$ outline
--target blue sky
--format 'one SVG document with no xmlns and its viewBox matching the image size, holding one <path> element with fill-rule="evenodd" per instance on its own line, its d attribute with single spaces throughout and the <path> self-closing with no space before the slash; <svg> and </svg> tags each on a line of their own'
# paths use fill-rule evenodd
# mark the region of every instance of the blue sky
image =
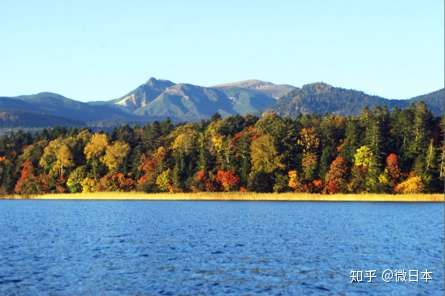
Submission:
<svg viewBox="0 0 445 296">
<path fill-rule="evenodd" d="M 259 1 L 226 0 L 222 1 L 135 1 L 96 1 L 92 0 L 62 1 L 31 0 L 27 1 L 0 0 L 0 95 L 12 96 L 47 91 L 53 91 L 78 100 L 107 100 L 123 95 L 151 77 L 161 78 L 207 86 L 220 83 L 256 78 L 277 83 L 288 83 L 297 86 L 312 82 L 323 81 L 336 86 L 358 89 L 390 98 L 405 98 L 433 91 L 444 85 L 444 0 L 405 1 L 370 0 L 356 1 L 324 0 L 303 1 L 291 0 Z"/>
</svg>

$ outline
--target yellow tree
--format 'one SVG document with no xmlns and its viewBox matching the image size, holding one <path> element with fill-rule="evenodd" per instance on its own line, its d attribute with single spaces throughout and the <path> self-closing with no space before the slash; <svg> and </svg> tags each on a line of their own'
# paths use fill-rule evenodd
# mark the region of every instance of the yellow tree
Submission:
<svg viewBox="0 0 445 296">
<path fill-rule="evenodd" d="M 183 126 L 179 127 L 173 132 L 171 136 L 174 137 L 171 147 L 173 151 L 181 153 L 186 155 L 192 153 L 197 148 L 198 138 L 198 134 L 195 128 L 190 124 L 188 124 Z"/>
<path fill-rule="evenodd" d="M 91 163 L 92 169 L 95 178 L 99 177 L 97 175 L 100 163 L 100 158 L 104 155 L 106 150 L 108 146 L 108 139 L 106 134 L 94 133 L 87 145 L 85 146 L 84 150 L 85 158 Z"/>
<path fill-rule="evenodd" d="M 161 191 L 165 192 L 167 191 L 172 192 L 173 187 L 172 189 L 171 175 L 171 171 L 172 170 L 168 169 L 164 171 L 159 175 L 157 176 L 156 180 L 156 184 Z"/>
<path fill-rule="evenodd" d="M 288 187 L 289 187 L 294 191 L 296 191 L 301 190 L 301 186 L 302 187 L 298 177 L 298 174 L 296 170 L 292 170 L 288 172 L 288 176 L 289 178 L 288 183 Z"/>
<path fill-rule="evenodd" d="M 84 129 L 82 130 L 76 134 L 75 138 L 77 142 L 80 142 L 84 144 L 88 142 L 90 140 L 91 136 L 91 135 L 89 131 L 90 130 Z"/>
<path fill-rule="evenodd" d="M 221 134 L 224 124 L 224 120 L 217 120 L 211 122 L 208 126 L 206 130 L 201 136 L 201 147 L 200 152 L 205 152 L 206 146 L 207 145 L 208 151 L 215 159 L 218 167 L 222 169 L 229 169 L 231 162 L 231 158 L 228 140 L 228 137 Z M 201 158 L 200 163 L 201 168 L 204 162 L 205 164 L 205 160 Z M 203 157 L 201 154 L 200 157 Z"/>
<path fill-rule="evenodd" d="M 371 150 L 368 146 L 361 146 L 361 147 L 357 149 L 355 154 L 354 157 L 354 165 L 358 167 L 369 168 L 373 165 L 373 154 Z"/>
<path fill-rule="evenodd" d="M 87 145 L 85 146 L 84 153 L 87 160 L 91 160 L 95 158 L 100 158 L 104 153 L 108 145 L 108 139 L 106 134 L 96 133 L 91 137 L 91 138 Z"/>
<path fill-rule="evenodd" d="M 72 139 L 69 138 L 64 140 L 59 138 L 50 142 L 45 148 L 42 156 L 39 162 L 39 165 L 52 174 L 56 176 L 63 177 L 65 170 L 74 166 L 73 156 L 69 145 Z"/>
<path fill-rule="evenodd" d="M 357 192 L 369 192 L 376 191 L 376 187 L 379 183 L 377 171 L 377 166 L 374 155 L 372 151 L 368 146 L 364 145 L 357 149 L 354 155 L 354 164 L 352 172 L 351 190 Z M 383 179 L 380 180 L 383 181 Z"/>
<path fill-rule="evenodd" d="M 197 155 L 199 146 L 198 137 L 198 133 L 195 126 L 188 124 L 178 128 L 177 131 L 173 132 L 171 136 L 175 137 L 171 147 L 173 151 L 174 165 L 172 176 L 174 187 L 179 190 L 185 190 L 187 179 L 193 176 L 195 168 L 198 162 Z"/>
<path fill-rule="evenodd" d="M 126 143 L 122 141 L 116 141 L 111 145 L 107 146 L 106 149 L 105 155 L 101 158 L 102 162 L 107 166 L 110 172 L 114 172 L 117 171 L 120 166 L 123 162 L 128 153 L 129 149 L 129 145 Z"/>
<path fill-rule="evenodd" d="M 397 185 L 396 185 L 395 189 L 394 189 L 396 193 L 406 194 L 410 194 L 419 193 L 423 192 L 425 188 L 423 183 L 421 177 L 420 177 L 413 174 L 412 175 L 402 182 Z"/>
<path fill-rule="evenodd" d="M 58 169 L 60 173 L 60 177 L 64 175 L 64 169 L 67 168 L 74 166 L 73 157 L 72 153 L 70 149 L 67 144 L 62 144 L 57 151 L 57 159 L 55 165 L 56 169 Z"/>
</svg>

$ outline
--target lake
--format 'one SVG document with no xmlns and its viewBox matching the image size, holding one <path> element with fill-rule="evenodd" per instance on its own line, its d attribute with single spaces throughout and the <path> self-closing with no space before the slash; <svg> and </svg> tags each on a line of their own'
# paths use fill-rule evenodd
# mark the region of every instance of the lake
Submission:
<svg viewBox="0 0 445 296">
<path fill-rule="evenodd" d="M 2 200 L 0 206 L 0 295 L 287 295 L 444 295 L 444 205 L 421 203 L 410 204 L 396 203 L 225 202 L 123 201 L 8 201 Z M 394 276 L 385 283 L 381 274 L 388 268 Z M 403 270 L 412 272 L 413 281 L 402 281 Z M 432 272 L 432 279 L 426 281 L 420 277 L 426 269 Z M 363 275 L 362 281 L 351 283 L 351 275 Z M 418 282 L 413 275 L 418 270 Z"/>
</svg>

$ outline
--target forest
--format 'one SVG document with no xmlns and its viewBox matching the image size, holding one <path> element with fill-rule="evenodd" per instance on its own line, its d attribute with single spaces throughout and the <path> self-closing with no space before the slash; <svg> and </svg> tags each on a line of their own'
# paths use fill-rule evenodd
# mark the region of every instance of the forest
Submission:
<svg viewBox="0 0 445 296">
<path fill-rule="evenodd" d="M 265 192 L 302 192 L 331 194 L 340 193 L 436 193 L 443 192 L 445 169 L 445 148 L 444 143 L 445 117 L 434 117 L 423 102 L 418 102 L 403 110 L 397 108 L 391 111 L 385 108 L 365 109 L 357 116 L 324 115 L 301 115 L 295 118 L 283 118 L 272 112 L 266 112 L 259 117 L 251 115 L 225 117 L 215 114 L 211 119 L 193 123 L 174 123 L 168 120 L 137 126 L 122 126 L 106 131 L 60 127 L 31 132 L 18 131 L 0 137 L 0 195 L 17 194 L 29 195 L 48 193 L 63 193 L 111 191 L 172 192 L 212 192 L 216 191 Z"/>
</svg>

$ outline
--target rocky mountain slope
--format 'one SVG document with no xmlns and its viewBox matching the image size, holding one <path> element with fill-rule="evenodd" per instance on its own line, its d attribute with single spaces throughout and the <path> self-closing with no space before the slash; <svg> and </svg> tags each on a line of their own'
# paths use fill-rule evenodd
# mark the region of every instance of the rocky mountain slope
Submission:
<svg viewBox="0 0 445 296">
<path fill-rule="evenodd" d="M 325 83 L 314 83 L 305 85 L 300 88 L 285 84 L 279 85 L 258 80 L 249 80 L 207 87 L 183 83 L 177 84 L 171 81 L 152 78 L 125 95 L 109 101 L 81 102 L 54 93 L 44 92 L 33 95 L 10 97 L 0 97 L 0 127 L 39 127 L 60 125 L 69 126 L 110 126 L 125 123 L 139 123 L 169 118 L 176 122 L 187 121 L 196 121 L 208 118 L 216 113 L 226 116 L 237 114 L 254 114 L 258 115 L 267 110 L 272 110 L 283 116 L 297 116 L 301 114 L 321 114 L 332 113 L 346 115 L 356 115 L 365 107 L 386 106 L 391 109 L 395 107 L 404 108 L 416 101 L 423 100 L 433 113 L 438 116 L 443 115 L 445 111 L 445 93 L 443 89 L 407 100 L 391 100 L 381 97 L 367 94 L 360 91 L 335 87 Z"/>
</svg>

